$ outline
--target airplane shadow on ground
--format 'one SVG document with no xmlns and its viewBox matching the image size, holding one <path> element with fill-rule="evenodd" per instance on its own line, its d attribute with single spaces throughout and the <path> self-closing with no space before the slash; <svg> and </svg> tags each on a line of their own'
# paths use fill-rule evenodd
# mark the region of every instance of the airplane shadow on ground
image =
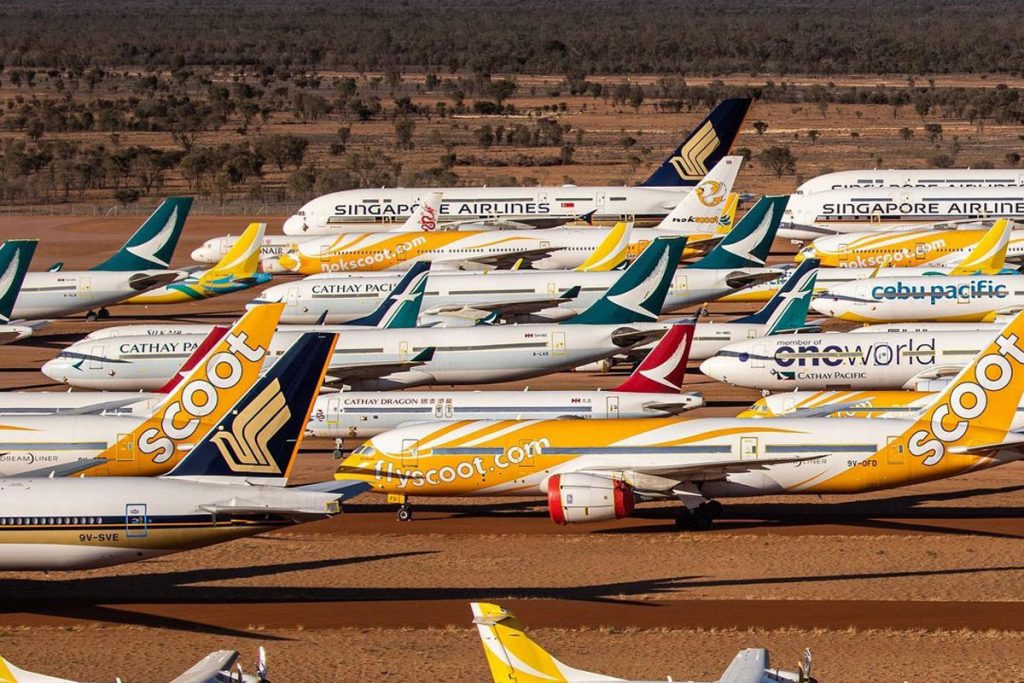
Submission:
<svg viewBox="0 0 1024 683">
<path fill-rule="evenodd" d="M 8 594 L 20 597 L 5 601 L 0 614 L 26 613 L 76 619 L 267 640 L 285 640 L 262 631 L 252 631 L 194 621 L 184 617 L 142 613 L 136 610 L 152 605 L 181 605 L 181 611 L 187 613 L 188 605 L 215 605 L 234 606 L 300 603 L 314 615 L 317 609 L 339 609 L 331 603 L 380 603 L 412 601 L 427 605 L 430 601 L 531 600 L 567 600 L 658 609 L 659 604 L 647 596 L 721 587 L 747 586 L 753 588 L 775 585 L 935 576 L 976 575 L 980 573 L 1024 570 L 1024 565 L 812 575 L 804 576 L 716 579 L 698 575 L 637 580 L 564 587 L 507 586 L 487 587 L 371 587 L 229 586 L 193 585 L 199 583 L 256 577 L 288 572 L 314 571 L 325 567 L 381 561 L 398 561 L 432 552 L 426 551 L 236 568 L 200 569 L 136 575 L 73 579 L 61 582 L 22 580 L 4 581 Z M 259 623 L 258 614 L 252 620 Z"/>
</svg>

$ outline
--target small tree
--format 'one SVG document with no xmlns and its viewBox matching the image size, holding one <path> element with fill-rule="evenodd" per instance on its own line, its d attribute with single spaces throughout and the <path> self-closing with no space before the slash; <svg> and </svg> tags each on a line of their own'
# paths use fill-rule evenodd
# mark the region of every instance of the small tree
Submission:
<svg viewBox="0 0 1024 683">
<path fill-rule="evenodd" d="M 810 129 L 807 133 L 808 138 L 811 140 L 812 144 L 816 142 L 816 141 L 820 136 L 820 132 L 816 129 Z"/>
<path fill-rule="evenodd" d="M 1010 152 L 1005 155 L 1006 162 L 1011 166 L 1015 168 L 1020 163 L 1021 159 L 1021 154 L 1014 152 Z"/>
<path fill-rule="evenodd" d="M 114 197 L 125 209 L 130 204 L 137 202 L 141 196 L 138 189 L 126 187 L 115 189 Z"/>
<path fill-rule="evenodd" d="M 414 149 L 413 134 L 415 130 L 415 122 L 411 117 L 405 116 L 398 116 L 394 122 L 394 128 L 397 147 L 401 149 Z"/>
<path fill-rule="evenodd" d="M 941 124 L 929 123 L 923 127 L 928 134 L 930 142 L 934 143 L 943 138 L 943 128 Z"/>
<path fill-rule="evenodd" d="M 784 175 L 793 175 L 796 170 L 796 163 L 797 159 L 792 153 L 789 147 L 772 146 L 766 149 L 758 154 L 758 161 L 765 167 L 771 169 L 779 179 Z"/>
<path fill-rule="evenodd" d="M 767 123 L 761 120 L 753 122 L 753 127 L 759 136 L 763 135 L 769 127 Z"/>
<path fill-rule="evenodd" d="M 914 136 L 914 130 L 908 127 L 904 127 L 899 130 L 899 135 L 902 140 L 907 141 L 911 140 Z"/>
</svg>

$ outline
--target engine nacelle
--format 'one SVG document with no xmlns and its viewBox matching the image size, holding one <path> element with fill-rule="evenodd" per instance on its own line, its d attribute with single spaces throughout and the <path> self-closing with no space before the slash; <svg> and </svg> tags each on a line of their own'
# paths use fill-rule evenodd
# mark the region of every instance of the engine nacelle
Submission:
<svg viewBox="0 0 1024 683">
<path fill-rule="evenodd" d="M 547 480 L 548 505 L 550 517 L 556 524 L 563 525 L 573 523 L 604 521 L 624 518 L 632 515 L 635 505 L 635 496 L 633 487 L 624 482 L 584 473 L 555 474 Z"/>
</svg>

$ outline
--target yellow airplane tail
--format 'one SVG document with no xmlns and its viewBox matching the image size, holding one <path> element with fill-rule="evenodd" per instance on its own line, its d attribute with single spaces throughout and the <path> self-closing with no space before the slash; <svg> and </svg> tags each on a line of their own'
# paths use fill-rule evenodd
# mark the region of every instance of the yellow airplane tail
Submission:
<svg viewBox="0 0 1024 683">
<path fill-rule="evenodd" d="M 241 279 L 250 277 L 257 272 L 261 255 L 260 251 L 266 227 L 266 223 L 251 223 L 216 265 L 211 268 L 200 278 L 200 282 L 211 280 L 218 280 L 230 276 L 236 279 Z"/>
<path fill-rule="evenodd" d="M 620 221 L 615 224 L 602 241 L 581 265 L 577 267 L 575 271 L 586 272 L 611 271 L 618 267 L 626 260 L 633 227 L 633 221 L 625 222 Z"/>
<path fill-rule="evenodd" d="M 718 225 L 715 232 L 719 234 L 724 234 L 729 232 L 735 224 L 735 219 L 738 207 L 739 197 L 739 193 L 730 193 L 727 197 L 721 214 L 718 220 Z"/>
<path fill-rule="evenodd" d="M 579 681 L 616 681 L 623 680 L 572 668 L 556 659 L 527 636 L 520 622 L 509 612 L 496 605 L 487 603 L 470 603 L 494 683 L 571 683 Z"/>
<path fill-rule="evenodd" d="M 910 457 L 910 477 L 915 480 L 939 478 L 1021 457 L 1024 447 L 1024 435 L 1009 432 L 1024 390 L 1024 312 L 1017 315 L 988 346 L 965 367 L 908 429 L 889 448 L 905 448 Z"/>
<path fill-rule="evenodd" d="M 968 256 L 952 271 L 951 275 L 984 274 L 996 274 L 1004 268 L 1011 230 L 1011 222 L 1007 219 L 998 219 L 993 225 L 980 239 Z"/>
<path fill-rule="evenodd" d="M 284 305 L 279 303 L 255 306 L 245 313 L 190 372 L 172 389 L 148 417 L 130 433 L 119 436 L 116 442 L 96 457 L 105 459 L 106 463 L 85 471 L 89 476 L 154 476 L 168 471 L 188 453 L 189 449 L 229 412 L 255 382 L 260 373 Z"/>
<path fill-rule="evenodd" d="M 0 683 L 72 683 L 70 680 L 64 679 L 38 674 L 20 669 L 1 656 L 0 657 Z"/>
</svg>

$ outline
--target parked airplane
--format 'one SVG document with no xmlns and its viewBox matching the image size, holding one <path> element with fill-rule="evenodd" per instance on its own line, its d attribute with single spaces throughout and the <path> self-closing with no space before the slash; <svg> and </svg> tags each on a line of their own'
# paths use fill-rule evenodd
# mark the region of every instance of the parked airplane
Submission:
<svg viewBox="0 0 1024 683">
<path fill-rule="evenodd" d="M 564 417 L 587 419 L 629 418 L 674 415 L 702 406 L 703 401 L 699 394 L 681 393 L 693 331 L 692 324 L 674 324 L 626 380 L 610 390 L 470 391 L 437 392 L 429 391 L 389 393 L 348 391 L 317 397 L 307 432 L 314 437 L 337 438 L 339 450 L 343 438 L 365 438 L 408 423 L 419 421 L 463 419 L 483 419 L 504 416 L 512 418 L 549 419 Z"/>
<path fill-rule="evenodd" d="M 787 209 L 780 232 L 781 237 L 798 241 L 812 240 L 824 235 L 888 230 L 899 227 L 924 227 L 942 223 L 971 223 L 993 218 L 1024 219 L 1024 186 L 1006 187 L 967 187 L 938 190 L 931 188 L 882 188 L 871 190 L 866 197 L 862 189 L 844 189 L 794 196 Z"/>
<path fill-rule="evenodd" d="M 800 332 L 817 329 L 808 325 L 807 314 L 810 306 L 818 270 L 816 261 L 808 260 L 801 264 L 778 292 L 759 310 L 753 314 L 724 322 L 715 321 L 697 322 L 690 356 L 690 360 L 703 360 L 713 356 L 724 347 L 741 340 L 762 338 L 767 336 Z M 632 359 L 639 359 L 649 347 L 645 345 L 631 348 L 627 355 Z"/>
<path fill-rule="evenodd" d="M 342 234 L 330 235 L 303 242 L 294 251 L 262 265 L 269 272 L 295 272 L 307 274 L 403 270 L 417 260 L 429 260 L 448 270 L 483 270 L 508 268 L 521 262 L 539 270 L 576 269 L 607 238 L 608 230 L 599 228 L 563 228 L 547 230 L 466 231 L 462 232 Z M 676 207 L 656 228 L 633 229 L 631 236 L 631 255 L 635 255 L 651 240 L 659 236 L 683 234 L 694 235 L 693 239 L 709 242 L 720 237 L 716 232 L 707 230 L 719 217 L 742 161 L 742 157 L 726 157 L 714 167 L 699 186 L 677 198 Z M 700 216 L 709 221 L 702 232 L 694 233 L 694 224 Z"/>
<path fill-rule="evenodd" d="M 599 220 L 662 219 L 688 189 L 697 184 L 720 159 L 728 153 L 750 106 L 751 99 L 725 99 L 699 124 L 650 177 L 637 187 L 601 186 L 446 188 L 438 189 L 444 196 L 439 217 L 440 222 L 471 219 L 484 220 L 499 217 L 529 225 L 556 225 L 589 213 Z M 346 232 L 349 224 L 401 222 L 413 211 L 428 190 L 419 188 L 381 188 L 342 191 L 325 195 L 309 202 L 285 222 L 283 232 L 288 235 L 331 234 Z"/>
<path fill-rule="evenodd" d="M 408 425 L 370 439 L 341 463 L 335 478 L 369 483 L 375 491 L 408 500 L 408 496 L 535 496 L 546 493 L 551 519 L 559 524 L 618 519 L 631 515 L 638 500 L 678 500 L 685 505 L 677 521 L 680 527 L 706 529 L 722 506 L 715 498 L 788 494 L 854 494 L 948 478 L 1019 460 L 1024 456 L 1024 437 L 1009 430 L 1024 392 L 1024 317 L 1021 313 L 1001 332 L 991 336 L 935 401 L 914 420 L 839 418 L 776 418 L 768 421 L 733 418 L 657 418 L 604 421 L 600 430 L 576 421 L 465 421 Z"/>
<path fill-rule="evenodd" d="M 191 272 L 185 278 L 127 299 L 126 304 L 172 304 L 207 299 L 244 290 L 267 283 L 271 280 L 271 275 L 259 271 L 260 246 L 266 227 L 266 223 L 252 223 L 233 246 L 213 268 Z"/>
<path fill-rule="evenodd" d="M 580 366 L 661 337 L 669 327 L 656 322 L 686 238 L 674 237 L 657 239 L 597 302 L 574 319 L 561 324 L 514 325 L 490 325 L 460 328 L 348 329 L 341 336 L 331 363 L 330 386 L 383 390 L 435 384 L 476 384 L 527 379 Z M 96 389 L 147 389 L 160 385 L 201 340 L 202 335 L 183 335 L 122 337 L 110 342 L 89 340 L 73 344 L 42 367 L 47 376 L 77 386 Z M 301 332 L 302 328 L 278 331 L 269 351 L 273 357 Z M 89 363 L 77 362 L 84 353 L 90 356 Z M 334 330 L 330 327 L 314 327 L 325 332 Z"/>
<path fill-rule="evenodd" d="M 771 391 L 846 389 L 913 389 L 932 381 L 952 377 L 998 333 L 998 329 L 966 330 L 857 332 L 786 335 L 743 341 L 727 346 L 701 364 L 701 370 L 708 376 L 734 385 Z"/>
<path fill-rule="evenodd" d="M 1012 314 L 1024 309 L 1024 274 L 1009 275 L 932 277 L 928 276 L 879 278 L 836 285 L 816 297 L 811 306 L 820 313 L 842 320 L 865 323 L 914 322 L 991 322 L 999 315 Z"/>
<path fill-rule="evenodd" d="M 238 657 L 238 651 L 219 651 L 209 654 L 188 670 L 174 679 L 171 683 L 268 683 L 265 653 L 261 646 L 259 660 L 254 674 L 247 674 L 236 664 Z M 31 672 L 17 667 L 4 658 L 0 656 L 0 683 L 76 683 L 69 680 Z"/>
<path fill-rule="evenodd" d="M 1001 232 L 996 224 L 977 242 L 972 250 L 954 266 L 911 267 L 907 266 L 893 266 L 820 268 L 815 286 L 815 293 L 823 292 L 839 284 L 878 278 L 932 276 L 940 275 L 1012 274 L 1018 271 L 1005 268 L 1010 232 L 1006 229 L 1011 224 L 1006 221 Z M 777 280 L 761 283 L 723 297 L 722 301 L 764 301 L 771 297 L 792 273 L 793 269 L 787 269 Z M 812 257 L 815 252 L 805 250 L 796 260 Z"/>
<path fill-rule="evenodd" d="M 37 240 L 6 240 L 0 248 L 0 299 L 0 344 L 5 344 L 28 337 L 34 332 L 35 325 L 12 324 L 11 319 L 14 307 L 38 242 Z"/>
<path fill-rule="evenodd" d="M 210 545 L 338 514 L 341 500 L 362 491 L 358 488 L 338 488 L 334 482 L 285 489 L 315 396 L 334 345 L 334 334 L 310 334 L 301 336 L 276 365 L 288 373 L 267 372 L 168 473 L 161 477 L 37 478 L 0 479 L 0 570 L 71 570 L 108 566 Z"/>
<path fill-rule="evenodd" d="M 264 363 L 280 312 L 280 304 L 251 309 L 218 341 L 183 379 L 173 376 L 175 386 L 164 394 L 152 409 L 141 414 L 96 416 L 95 403 L 123 406 L 148 400 L 145 396 L 135 395 L 134 400 L 100 394 L 76 399 L 91 402 L 91 409 L 70 414 L 54 414 L 43 416 L 3 415 L 0 420 L 0 476 L 39 476 L 75 474 L 82 471 L 91 476 L 154 476 L 168 471 L 193 444 L 236 404 L 255 382 Z M 28 405 L 53 403 L 52 393 L 28 399 Z"/>
<path fill-rule="evenodd" d="M 496 605 L 487 603 L 470 603 L 474 618 L 494 683 L 508 683 L 516 681 L 523 683 L 597 683 L 603 681 L 621 681 L 625 683 L 658 683 L 629 681 L 573 668 L 560 661 L 537 644 L 527 635 L 523 626 L 513 614 Z M 799 683 L 811 683 L 811 652 L 806 649 L 800 671 L 790 672 L 771 668 L 767 650 L 758 648 L 740 650 L 717 683 L 781 683 L 788 681 Z M 676 680 L 669 676 L 668 681 Z"/>
<path fill-rule="evenodd" d="M 617 272 L 518 271 L 464 272 L 431 273 L 423 303 L 423 315 L 425 319 L 459 317 L 475 319 L 497 312 L 503 320 L 514 322 L 558 321 L 576 315 L 599 299 L 619 276 Z M 762 198 L 724 238 L 704 258 L 675 271 L 662 312 L 712 300 L 766 280 L 773 280 L 783 271 L 764 266 L 781 217 L 786 198 Z M 253 302 L 284 302 L 286 307 L 281 321 L 291 324 L 312 324 L 325 316 L 328 323 L 344 322 L 364 313 L 390 291 L 398 275 L 364 275 L 352 276 L 325 275 L 268 287 Z M 573 298 L 565 297 L 564 293 L 578 286 L 580 292 Z"/>
<path fill-rule="evenodd" d="M 88 319 L 108 316 L 106 308 L 140 293 L 168 284 L 182 277 L 182 272 L 169 270 L 170 261 L 192 202 L 192 198 L 170 198 L 165 200 L 121 248 L 110 258 L 89 270 L 31 272 L 26 275 L 11 317 L 15 320 L 37 320 L 62 317 L 89 310 Z"/>
<path fill-rule="evenodd" d="M 983 261 L 990 259 L 990 251 L 1002 251 L 1004 260 L 1020 260 L 1024 255 L 1024 230 L 1011 230 L 1011 222 L 1000 218 L 987 230 L 902 230 L 880 233 L 865 232 L 821 237 L 802 249 L 795 257 L 796 262 L 809 257 L 819 259 L 824 266 L 838 268 L 857 267 L 902 267 L 959 266 L 972 260 Z"/>
<path fill-rule="evenodd" d="M 799 186 L 793 194 L 802 195 L 839 189 L 864 190 L 864 195 L 881 188 L 912 188 L 916 187 L 938 189 L 969 187 L 991 187 L 1024 186 L 1024 173 L 1019 169 L 867 169 L 835 172 L 821 175 L 806 181 Z"/>
</svg>

